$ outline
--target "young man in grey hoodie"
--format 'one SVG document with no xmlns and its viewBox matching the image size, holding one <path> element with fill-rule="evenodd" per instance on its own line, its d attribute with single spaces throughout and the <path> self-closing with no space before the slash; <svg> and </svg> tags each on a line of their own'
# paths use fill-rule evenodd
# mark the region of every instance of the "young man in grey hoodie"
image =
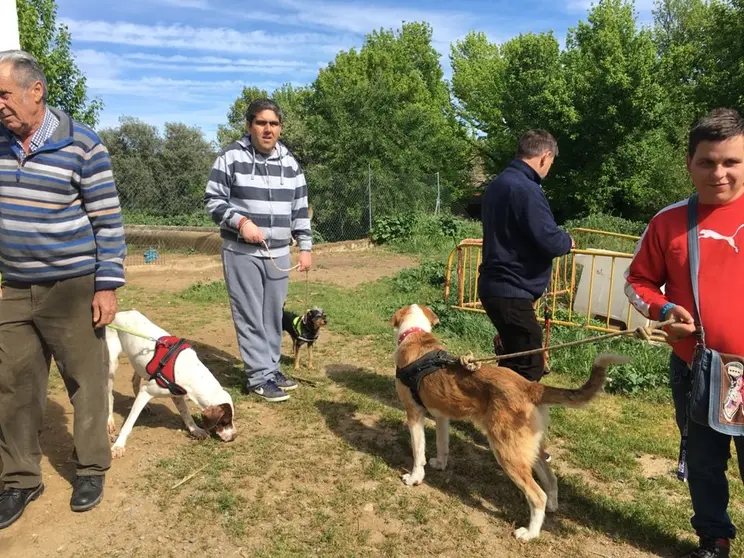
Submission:
<svg viewBox="0 0 744 558">
<path fill-rule="evenodd" d="M 282 374 L 279 365 L 282 335 L 282 309 L 287 293 L 290 262 L 290 244 L 292 236 L 297 241 L 300 251 L 298 262 L 299 272 L 310 269 L 312 240 L 305 178 L 298 162 L 285 146 L 279 142 L 282 124 L 282 111 L 272 100 L 260 99 L 251 103 L 246 111 L 247 134 L 221 151 L 212 168 L 205 194 L 205 201 L 208 212 L 221 229 L 223 270 L 239 346 L 247 377 L 245 390 L 272 402 L 288 400 L 289 396 L 286 392 L 296 388 L 296 383 Z"/>
</svg>

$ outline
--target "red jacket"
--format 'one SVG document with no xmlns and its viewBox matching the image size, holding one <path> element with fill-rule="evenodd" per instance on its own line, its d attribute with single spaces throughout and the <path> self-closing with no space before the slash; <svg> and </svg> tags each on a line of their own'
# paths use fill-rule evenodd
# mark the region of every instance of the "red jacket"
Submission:
<svg viewBox="0 0 744 558">
<path fill-rule="evenodd" d="M 706 336 L 706 345 L 720 352 L 744 355 L 744 289 L 740 286 L 744 275 L 744 195 L 726 205 L 698 205 L 700 260 L 699 284 L 700 312 Z M 625 292 L 631 304 L 648 319 L 659 320 L 662 307 L 668 302 L 683 306 L 694 318 L 694 305 L 688 259 L 687 236 L 687 199 L 669 206 L 658 213 L 649 223 L 636 247 L 635 255 L 627 271 Z M 694 335 L 672 344 L 674 352 L 687 363 L 691 363 L 695 342 Z"/>
</svg>

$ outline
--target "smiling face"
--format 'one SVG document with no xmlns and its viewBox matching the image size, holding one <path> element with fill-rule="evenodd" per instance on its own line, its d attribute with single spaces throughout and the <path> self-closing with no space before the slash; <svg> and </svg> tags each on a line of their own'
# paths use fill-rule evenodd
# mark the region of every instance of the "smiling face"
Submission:
<svg viewBox="0 0 744 558">
<path fill-rule="evenodd" d="M 725 204 L 735 200 L 744 192 L 744 135 L 738 135 L 722 141 L 702 141 L 696 146 L 693 156 L 687 155 L 687 165 L 694 185 L 697 191 L 700 202 L 704 204 Z"/>
</svg>

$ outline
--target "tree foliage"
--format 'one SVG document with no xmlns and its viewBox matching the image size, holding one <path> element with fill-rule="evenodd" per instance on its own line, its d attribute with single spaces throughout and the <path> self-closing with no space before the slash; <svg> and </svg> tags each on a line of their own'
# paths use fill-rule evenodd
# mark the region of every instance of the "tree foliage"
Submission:
<svg viewBox="0 0 744 558">
<path fill-rule="evenodd" d="M 60 108 L 75 118 L 91 126 L 95 126 L 98 121 L 98 114 L 104 104 L 98 99 L 88 100 L 87 93 L 86 78 L 77 67 L 71 52 L 71 37 L 66 25 L 56 25 L 57 6 L 55 0 L 16 0 L 21 48 L 36 57 L 44 71 L 48 84 L 48 104 Z"/>
</svg>

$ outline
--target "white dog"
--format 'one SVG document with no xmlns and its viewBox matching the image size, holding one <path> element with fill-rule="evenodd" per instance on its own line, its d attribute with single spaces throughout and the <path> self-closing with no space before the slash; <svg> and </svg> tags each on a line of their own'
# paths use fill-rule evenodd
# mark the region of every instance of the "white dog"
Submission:
<svg viewBox="0 0 744 558">
<path fill-rule="evenodd" d="M 113 458 L 124 455 L 126 441 L 139 415 L 152 398 L 171 397 L 191 435 L 199 439 L 207 438 L 212 429 L 225 442 L 233 441 L 237 434 L 233 421 L 234 409 L 232 399 L 198 357 L 195 351 L 189 347 L 177 354 L 174 367 L 174 378 L 177 385 L 185 391 L 185 395 L 175 395 L 151 378 L 146 369 L 155 354 L 156 345 L 155 340 L 170 334 L 154 324 L 137 310 L 117 312 L 112 325 L 126 329 L 133 334 L 106 327 L 106 339 L 109 355 L 109 411 L 108 428 L 111 435 L 116 431 L 113 416 L 113 385 L 119 357 L 122 351 L 126 354 L 135 371 L 133 386 L 136 397 L 131 410 L 112 448 Z M 191 415 L 185 396 L 192 400 L 202 412 L 203 429 L 196 425 Z"/>
</svg>

